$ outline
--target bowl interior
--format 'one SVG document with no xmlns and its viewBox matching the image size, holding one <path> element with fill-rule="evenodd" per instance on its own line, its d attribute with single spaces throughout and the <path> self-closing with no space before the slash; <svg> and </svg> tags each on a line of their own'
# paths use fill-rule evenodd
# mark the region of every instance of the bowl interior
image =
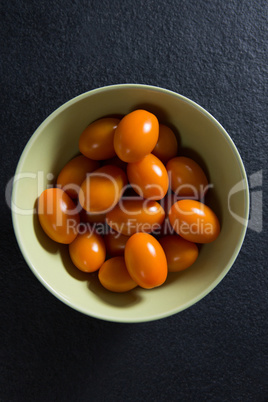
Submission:
<svg viewBox="0 0 268 402">
<path fill-rule="evenodd" d="M 240 249 L 245 235 L 249 204 L 249 196 L 246 176 L 243 164 L 236 148 L 228 135 L 217 121 L 203 109 L 193 102 L 177 94 L 160 88 L 137 85 L 117 85 L 90 91 L 66 103 L 49 116 L 36 131 L 28 143 L 19 162 L 14 183 L 12 201 L 12 214 L 14 227 L 20 248 L 29 266 L 41 282 L 58 298 L 75 309 L 92 316 L 109 320 L 125 322 L 139 322 L 161 318 L 183 310 L 202 298 L 215 287 L 230 269 Z M 48 185 L 53 183 L 59 172 L 66 162 L 78 153 L 78 139 L 84 128 L 91 122 L 104 116 L 116 114 L 125 114 L 137 108 L 144 108 L 156 114 L 159 120 L 173 128 L 179 140 L 179 153 L 194 158 L 204 169 L 213 185 L 206 201 L 216 211 L 221 223 L 221 234 L 215 242 L 202 246 L 199 257 L 193 266 L 184 272 L 171 274 L 163 286 L 149 291 L 138 288 L 126 294 L 114 294 L 104 289 L 99 285 L 96 274 L 85 274 L 77 270 L 70 261 L 67 246 L 56 244 L 44 234 L 39 224 L 35 210 L 37 198 Z M 235 186 L 240 183 L 239 191 L 235 192 Z M 241 220 L 236 219 L 235 214 L 239 216 Z"/>
</svg>

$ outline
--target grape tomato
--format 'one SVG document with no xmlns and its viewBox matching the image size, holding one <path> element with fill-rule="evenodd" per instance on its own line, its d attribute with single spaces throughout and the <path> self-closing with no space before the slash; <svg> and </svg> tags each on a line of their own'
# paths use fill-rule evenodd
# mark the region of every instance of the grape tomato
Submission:
<svg viewBox="0 0 268 402">
<path fill-rule="evenodd" d="M 137 283 L 132 279 L 126 267 L 124 257 L 119 256 L 111 258 L 104 262 L 100 269 L 98 273 L 98 277 L 102 285 L 107 289 L 113 292 L 121 293 L 129 291 L 137 287 Z"/>
<path fill-rule="evenodd" d="M 99 234 L 92 232 L 87 231 L 84 233 L 78 234 L 76 238 L 69 246 L 69 253 L 72 261 L 76 267 L 80 270 L 84 272 L 93 272 L 99 269 L 105 260 L 106 254 L 105 244 L 103 239 Z"/>
<path fill-rule="evenodd" d="M 178 234 L 186 240 L 196 243 L 209 243 L 216 240 L 220 232 L 220 226 L 218 218 L 212 210 L 206 205 L 198 201 L 185 199 L 177 202 L 171 207 L 169 214 L 169 219 L 172 226 L 176 232 Z"/>
<path fill-rule="evenodd" d="M 163 209 L 160 204 L 155 201 L 135 200 L 122 200 L 115 208 L 108 212 L 106 216 L 106 220 L 109 226 L 114 230 L 125 235 L 129 236 L 137 232 L 151 232 L 155 229 L 159 228 L 163 222 L 165 217 L 165 213 Z"/>
<path fill-rule="evenodd" d="M 116 166 L 110 165 L 106 165 L 89 174 L 82 184 L 79 193 L 79 201 L 82 207 L 87 211 L 93 213 L 105 213 L 116 205 L 122 195 L 123 190 L 127 182 L 127 178 L 124 171 Z"/>
<path fill-rule="evenodd" d="M 72 242 L 76 238 L 78 226 L 80 222 L 80 218 L 76 206 L 69 196 L 61 189 L 57 188 L 51 188 L 44 190 L 38 199 L 38 216 L 41 226 L 47 235 L 53 240 L 59 243 L 68 244 Z"/>
<path fill-rule="evenodd" d="M 82 133 L 79 140 L 79 149 L 82 154 L 91 159 L 96 160 L 102 160 L 111 158 L 115 156 L 114 143 L 114 138 L 115 130 L 119 124 L 120 120 L 116 118 L 108 118 L 102 118 L 91 123 Z"/>
<path fill-rule="evenodd" d="M 172 159 L 168 162 L 166 166 L 170 179 L 170 183 L 171 189 L 175 192 L 177 196 L 184 197 L 199 199 L 203 199 L 204 195 L 205 195 L 208 188 L 208 181 L 206 176 L 204 172 L 200 166 L 193 160 L 187 157 L 180 156 Z"/>
<path fill-rule="evenodd" d="M 119 158 L 124 161 L 130 163 L 137 162 L 143 158 L 153 150 L 157 142 L 159 134 L 159 124 L 155 115 L 145 110 L 135 110 L 122 118 L 115 132 L 114 139 L 114 149 Z"/>
<path fill-rule="evenodd" d="M 92 172 L 99 168 L 100 166 L 99 162 L 92 160 L 88 158 L 83 155 L 79 155 L 68 162 L 63 168 L 59 174 L 57 180 L 57 186 L 62 189 L 72 198 L 77 198 L 78 196 L 79 190 L 82 183 L 85 179 L 87 174 Z"/>
<path fill-rule="evenodd" d="M 149 154 L 141 160 L 137 162 L 133 163 L 129 163 L 127 167 L 127 175 L 130 183 L 134 189 L 141 197 L 145 198 L 149 198 L 153 200 L 159 200 L 163 198 L 167 193 L 169 184 L 169 180 L 166 168 L 163 164 L 154 154 Z"/>
<path fill-rule="evenodd" d="M 137 233 L 131 236 L 126 245 L 125 252 L 125 260 L 128 271 L 133 280 L 140 286 L 144 288 L 149 289 L 162 285 L 165 281 L 167 277 L 167 260 L 163 249 L 159 242 L 152 236 L 146 233 Z"/>
<path fill-rule="evenodd" d="M 198 248 L 195 243 L 188 241 L 177 235 L 170 235 L 160 238 L 159 242 L 163 248 L 167 259 L 168 269 L 169 272 L 178 272 L 184 270 L 188 268 L 195 262 L 197 258 L 199 253 Z"/>
<path fill-rule="evenodd" d="M 177 139 L 173 131 L 167 126 L 163 124 L 159 124 L 159 137 L 156 145 L 152 152 L 155 156 L 161 160 L 163 164 L 166 164 L 168 161 L 176 156 L 178 151 L 178 144 Z"/>
<path fill-rule="evenodd" d="M 108 255 L 113 257 L 116 256 L 123 256 L 124 254 L 125 247 L 126 243 L 129 238 L 129 237 L 115 231 L 110 231 L 110 232 L 106 234 L 104 238 L 107 252 Z"/>
</svg>

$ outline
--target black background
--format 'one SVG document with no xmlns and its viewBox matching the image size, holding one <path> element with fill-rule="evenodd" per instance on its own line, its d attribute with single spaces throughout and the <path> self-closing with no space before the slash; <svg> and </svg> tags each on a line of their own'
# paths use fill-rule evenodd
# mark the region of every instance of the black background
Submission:
<svg viewBox="0 0 268 402">
<path fill-rule="evenodd" d="M 12 227 L 11 216 L 4 199 L 5 186 L 14 173 L 21 153 L 31 135 L 43 120 L 60 105 L 79 94 L 97 87 L 120 83 L 142 83 L 165 87 L 190 98 L 208 110 L 228 130 L 242 157 L 249 176 L 263 169 L 263 181 L 266 176 L 267 132 L 267 2 L 263 0 L 199 0 L 132 0 L 72 0 L 14 1 L 1 2 L 1 190 L 1 258 L 0 281 L 1 310 L 0 401 L 268 401 L 267 254 L 265 244 L 265 226 L 260 234 L 249 228 L 239 256 L 228 275 L 208 296 L 187 310 L 168 318 L 143 324 L 121 324 L 102 321 L 78 313 L 57 300 L 39 283 L 25 263 L 16 242 Z M 264 184 L 256 189 L 264 191 Z"/>
</svg>

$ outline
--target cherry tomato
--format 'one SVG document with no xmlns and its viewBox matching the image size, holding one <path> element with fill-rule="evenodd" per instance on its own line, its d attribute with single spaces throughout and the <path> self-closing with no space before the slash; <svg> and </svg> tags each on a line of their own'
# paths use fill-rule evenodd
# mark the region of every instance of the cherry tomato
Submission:
<svg viewBox="0 0 268 402">
<path fill-rule="evenodd" d="M 184 270 L 191 266 L 194 263 L 198 256 L 198 248 L 195 243 L 190 242 L 177 235 L 170 235 L 159 239 L 159 243 L 160 243 L 165 253 L 167 259 L 168 269 L 169 272 L 176 272 Z"/>
<path fill-rule="evenodd" d="M 82 133 L 79 140 L 79 149 L 82 154 L 91 159 L 96 160 L 101 160 L 111 158 L 115 155 L 114 144 L 113 146 L 114 138 L 114 134 L 120 120 L 115 118 L 102 118 L 90 124 Z"/>
<path fill-rule="evenodd" d="M 69 246 L 69 253 L 73 263 L 80 270 L 84 272 L 93 272 L 99 269 L 105 260 L 106 254 L 105 244 L 103 238 L 96 233 L 87 231 L 82 234 L 78 234 L 76 238 Z"/>
<path fill-rule="evenodd" d="M 220 232 L 220 225 L 217 217 L 213 211 L 207 206 L 196 200 L 180 200 L 171 207 L 169 214 L 169 219 L 172 226 L 177 233 L 186 240 L 196 243 L 209 243 L 215 240 L 218 236 Z"/>
<path fill-rule="evenodd" d="M 131 236 L 133 234 L 137 232 L 151 232 L 155 229 L 160 227 L 165 217 L 165 213 L 163 209 L 160 204 L 155 201 L 135 200 L 121 200 L 114 209 L 107 213 L 106 217 L 106 221 L 110 227 L 114 230 L 127 236 Z"/>
<path fill-rule="evenodd" d="M 74 158 L 67 163 L 63 168 L 59 174 L 57 180 L 57 186 L 61 188 L 72 198 L 77 198 L 81 184 L 85 180 L 87 173 L 90 173 L 99 168 L 99 163 L 84 156 L 81 155 Z"/>
<path fill-rule="evenodd" d="M 165 281 L 167 277 L 167 260 L 163 249 L 159 242 L 152 236 L 146 233 L 137 233 L 131 236 L 126 245 L 125 252 L 125 260 L 128 271 L 133 280 L 140 286 L 147 289 L 153 288 L 162 285 Z"/>
<path fill-rule="evenodd" d="M 170 176 L 170 183 L 171 189 L 175 192 L 177 196 L 186 197 L 192 197 L 196 199 L 201 199 L 205 194 L 207 190 L 208 186 L 208 181 L 205 174 L 199 165 L 193 160 L 189 158 L 185 157 L 177 157 L 170 160 L 169 161 L 166 166 L 168 172 Z"/>
<path fill-rule="evenodd" d="M 159 124 L 155 115 L 145 110 L 135 110 L 124 117 L 119 123 L 114 136 L 114 146 L 116 153 L 121 160 L 130 163 L 137 162 L 143 158 L 153 150 L 157 142 L 159 134 Z"/>
<path fill-rule="evenodd" d="M 157 157 L 152 154 L 149 154 L 141 160 L 137 162 L 133 163 L 129 163 L 127 167 L 127 173 L 130 184 L 132 185 L 134 189 L 141 197 L 145 198 L 149 198 L 153 200 L 159 200 L 163 198 L 167 192 L 169 184 L 169 180 L 167 172 L 165 167 L 161 161 Z"/>
<path fill-rule="evenodd" d="M 68 195 L 62 190 L 58 188 L 51 188 L 42 192 L 38 200 L 38 215 L 41 226 L 47 235 L 53 240 L 59 243 L 68 244 L 72 242 L 77 237 L 77 229 L 80 222 L 79 214 L 77 213 L 76 206 Z"/>
<path fill-rule="evenodd" d="M 177 139 L 174 133 L 168 126 L 161 124 L 159 126 L 159 137 L 156 145 L 152 152 L 155 156 L 161 160 L 163 164 L 166 164 L 168 161 L 176 156 L 178 151 L 178 144 Z"/>
<path fill-rule="evenodd" d="M 117 256 L 107 260 L 101 267 L 98 273 L 98 276 L 101 283 L 105 288 L 111 291 L 120 293 L 129 291 L 136 287 L 137 287 L 137 283 L 131 278 L 126 267 L 124 257 Z"/>
<path fill-rule="evenodd" d="M 115 232 L 109 232 L 104 238 L 105 244 L 106 246 L 107 254 L 112 257 L 117 256 L 123 256 L 124 254 L 125 247 L 126 243 L 130 236 L 126 236 L 120 233 L 113 231 Z"/>
<path fill-rule="evenodd" d="M 126 175 L 123 170 L 115 166 L 108 165 L 100 168 L 88 175 L 82 184 L 79 194 L 79 201 L 82 207 L 87 211 L 93 213 L 105 213 L 116 205 L 120 198 L 125 185 L 126 185 L 127 181 Z"/>
</svg>

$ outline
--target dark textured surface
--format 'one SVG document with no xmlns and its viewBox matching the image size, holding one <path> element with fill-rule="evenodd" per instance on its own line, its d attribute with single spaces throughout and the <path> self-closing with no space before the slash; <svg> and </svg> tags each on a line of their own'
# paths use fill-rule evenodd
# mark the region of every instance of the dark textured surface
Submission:
<svg viewBox="0 0 268 402">
<path fill-rule="evenodd" d="M 256 188 L 263 192 L 266 175 L 267 143 L 267 1 L 236 0 L 168 0 L 164 1 L 118 0 L 65 0 L 23 1 L 15 0 L 1 3 L 1 177 L 2 191 L 13 174 L 20 155 L 27 141 L 38 126 L 53 110 L 69 99 L 90 89 L 116 83 L 144 83 L 165 87 L 193 99 L 215 116 L 231 135 L 241 154 L 249 177 L 263 169 L 263 185 Z M 265 226 L 260 233 L 249 228 L 242 249 L 232 269 L 218 287 L 204 299 L 186 311 L 169 318 L 149 323 L 124 325 L 100 321 L 83 315 L 62 304 L 39 283 L 25 263 L 16 243 L 11 222 L 10 212 L 1 196 L 1 255 L 0 288 L 1 301 L 0 396 L 0 401 L 170 401 L 268 401 L 267 246 L 265 242 Z"/>
</svg>

